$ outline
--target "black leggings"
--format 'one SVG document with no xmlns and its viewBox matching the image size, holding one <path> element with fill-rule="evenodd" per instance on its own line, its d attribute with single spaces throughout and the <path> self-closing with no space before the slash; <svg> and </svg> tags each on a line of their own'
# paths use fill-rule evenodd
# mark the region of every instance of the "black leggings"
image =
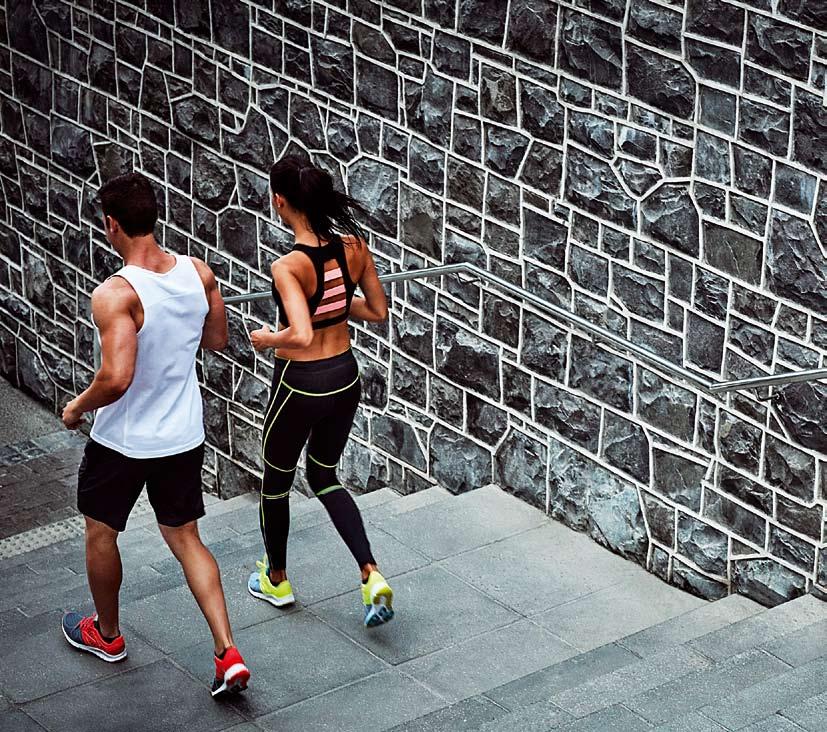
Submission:
<svg viewBox="0 0 827 732">
<path fill-rule="evenodd" d="M 289 494 L 302 449 L 307 444 L 306 470 L 308 482 L 315 495 L 319 498 L 360 567 L 375 563 L 360 514 L 352 497 L 338 481 L 336 468 L 347 441 L 360 398 L 359 366 L 349 350 L 335 357 L 314 361 L 294 361 L 277 358 L 272 393 L 263 428 L 263 453 L 264 469 L 260 505 L 261 528 L 271 570 L 286 569 L 286 554 L 290 520 Z"/>
</svg>

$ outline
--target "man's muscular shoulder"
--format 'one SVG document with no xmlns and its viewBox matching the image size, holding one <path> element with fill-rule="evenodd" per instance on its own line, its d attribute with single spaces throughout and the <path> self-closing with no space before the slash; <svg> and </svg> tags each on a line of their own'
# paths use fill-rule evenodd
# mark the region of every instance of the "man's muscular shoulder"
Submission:
<svg viewBox="0 0 827 732">
<path fill-rule="evenodd" d="M 125 279 L 116 276 L 106 280 L 95 288 L 92 295 L 92 306 L 93 314 L 98 322 L 107 316 L 122 313 L 134 314 L 136 310 L 140 308 L 140 300 L 137 294 L 130 284 Z"/>
</svg>

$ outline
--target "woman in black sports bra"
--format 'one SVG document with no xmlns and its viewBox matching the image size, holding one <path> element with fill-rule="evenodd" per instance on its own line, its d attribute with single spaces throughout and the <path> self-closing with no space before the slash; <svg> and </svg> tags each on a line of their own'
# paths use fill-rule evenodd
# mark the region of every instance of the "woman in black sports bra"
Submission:
<svg viewBox="0 0 827 732">
<path fill-rule="evenodd" d="M 349 319 L 380 321 L 387 317 L 387 303 L 373 260 L 352 213 L 365 211 L 354 199 L 334 189 L 330 175 L 292 155 L 279 160 L 269 171 L 273 204 L 282 222 L 295 233 L 294 249 L 272 264 L 273 296 L 279 312 L 279 330 L 274 332 L 265 327 L 250 333 L 256 351 L 274 348 L 276 357 L 272 391 L 263 426 L 262 456 L 264 465 L 259 515 L 266 554 L 248 580 L 249 593 L 280 608 L 296 601 L 286 574 L 286 553 L 289 524 L 289 494 L 302 449 L 307 445 L 306 468 L 308 483 L 327 510 L 335 526 L 355 558 L 361 571 L 364 623 L 371 628 L 393 618 L 392 591 L 377 568 L 357 505 L 337 479 L 336 468 L 344 449 L 360 399 L 359 369 L 350 347 Z M 357 283 L 364 296 L 354 297 Z"/>
</svg>

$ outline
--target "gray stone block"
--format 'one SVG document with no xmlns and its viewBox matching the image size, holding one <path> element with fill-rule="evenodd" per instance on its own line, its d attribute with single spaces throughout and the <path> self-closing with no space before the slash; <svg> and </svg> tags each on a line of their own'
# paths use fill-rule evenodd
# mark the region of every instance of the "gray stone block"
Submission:
<svg viewBox="0 0 827 732">
<path fill-rule="evenodd" d="M 545 508 L 546 496 L 546 477 L 547 449 L 542 443 L 512 428 L 498 449 L 494 457 L 497 482 L 506 490 L 540 508 Z"/>
<path fill-rule="evenodd" d="M 800 596 L 804 594 L 806 584 L 804 576 L 789 569 L 770 558 L 736 560 L 733 562 L 732 575 L 733 589 L 769 606 L 774 606 Z"/>
<path fill-rule="evenodd" d="M 619 89 L 622 81 L 622 33 L 619 27 L 566 8 L 561 16 L 560 43 L 561 67 L 578 77 L 606 87 Z"/>
</svg>

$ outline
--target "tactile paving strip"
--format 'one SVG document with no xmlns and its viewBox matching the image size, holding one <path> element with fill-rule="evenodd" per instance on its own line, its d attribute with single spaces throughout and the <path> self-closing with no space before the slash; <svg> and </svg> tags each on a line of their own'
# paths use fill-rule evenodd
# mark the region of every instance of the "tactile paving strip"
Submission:
<svg viewBox="0 0 827 732">
<path fill-rule="evenodd" d="M 0 560 L 12 557 L 83 535 L 85 522 L 83 516 L 79 515 L 46 525 L 37 527 L 13 536 L 0 540 Z M 130 516 L 145 514 L 153 510 L 145 493 L 142 493 Z"/>
</svg>

